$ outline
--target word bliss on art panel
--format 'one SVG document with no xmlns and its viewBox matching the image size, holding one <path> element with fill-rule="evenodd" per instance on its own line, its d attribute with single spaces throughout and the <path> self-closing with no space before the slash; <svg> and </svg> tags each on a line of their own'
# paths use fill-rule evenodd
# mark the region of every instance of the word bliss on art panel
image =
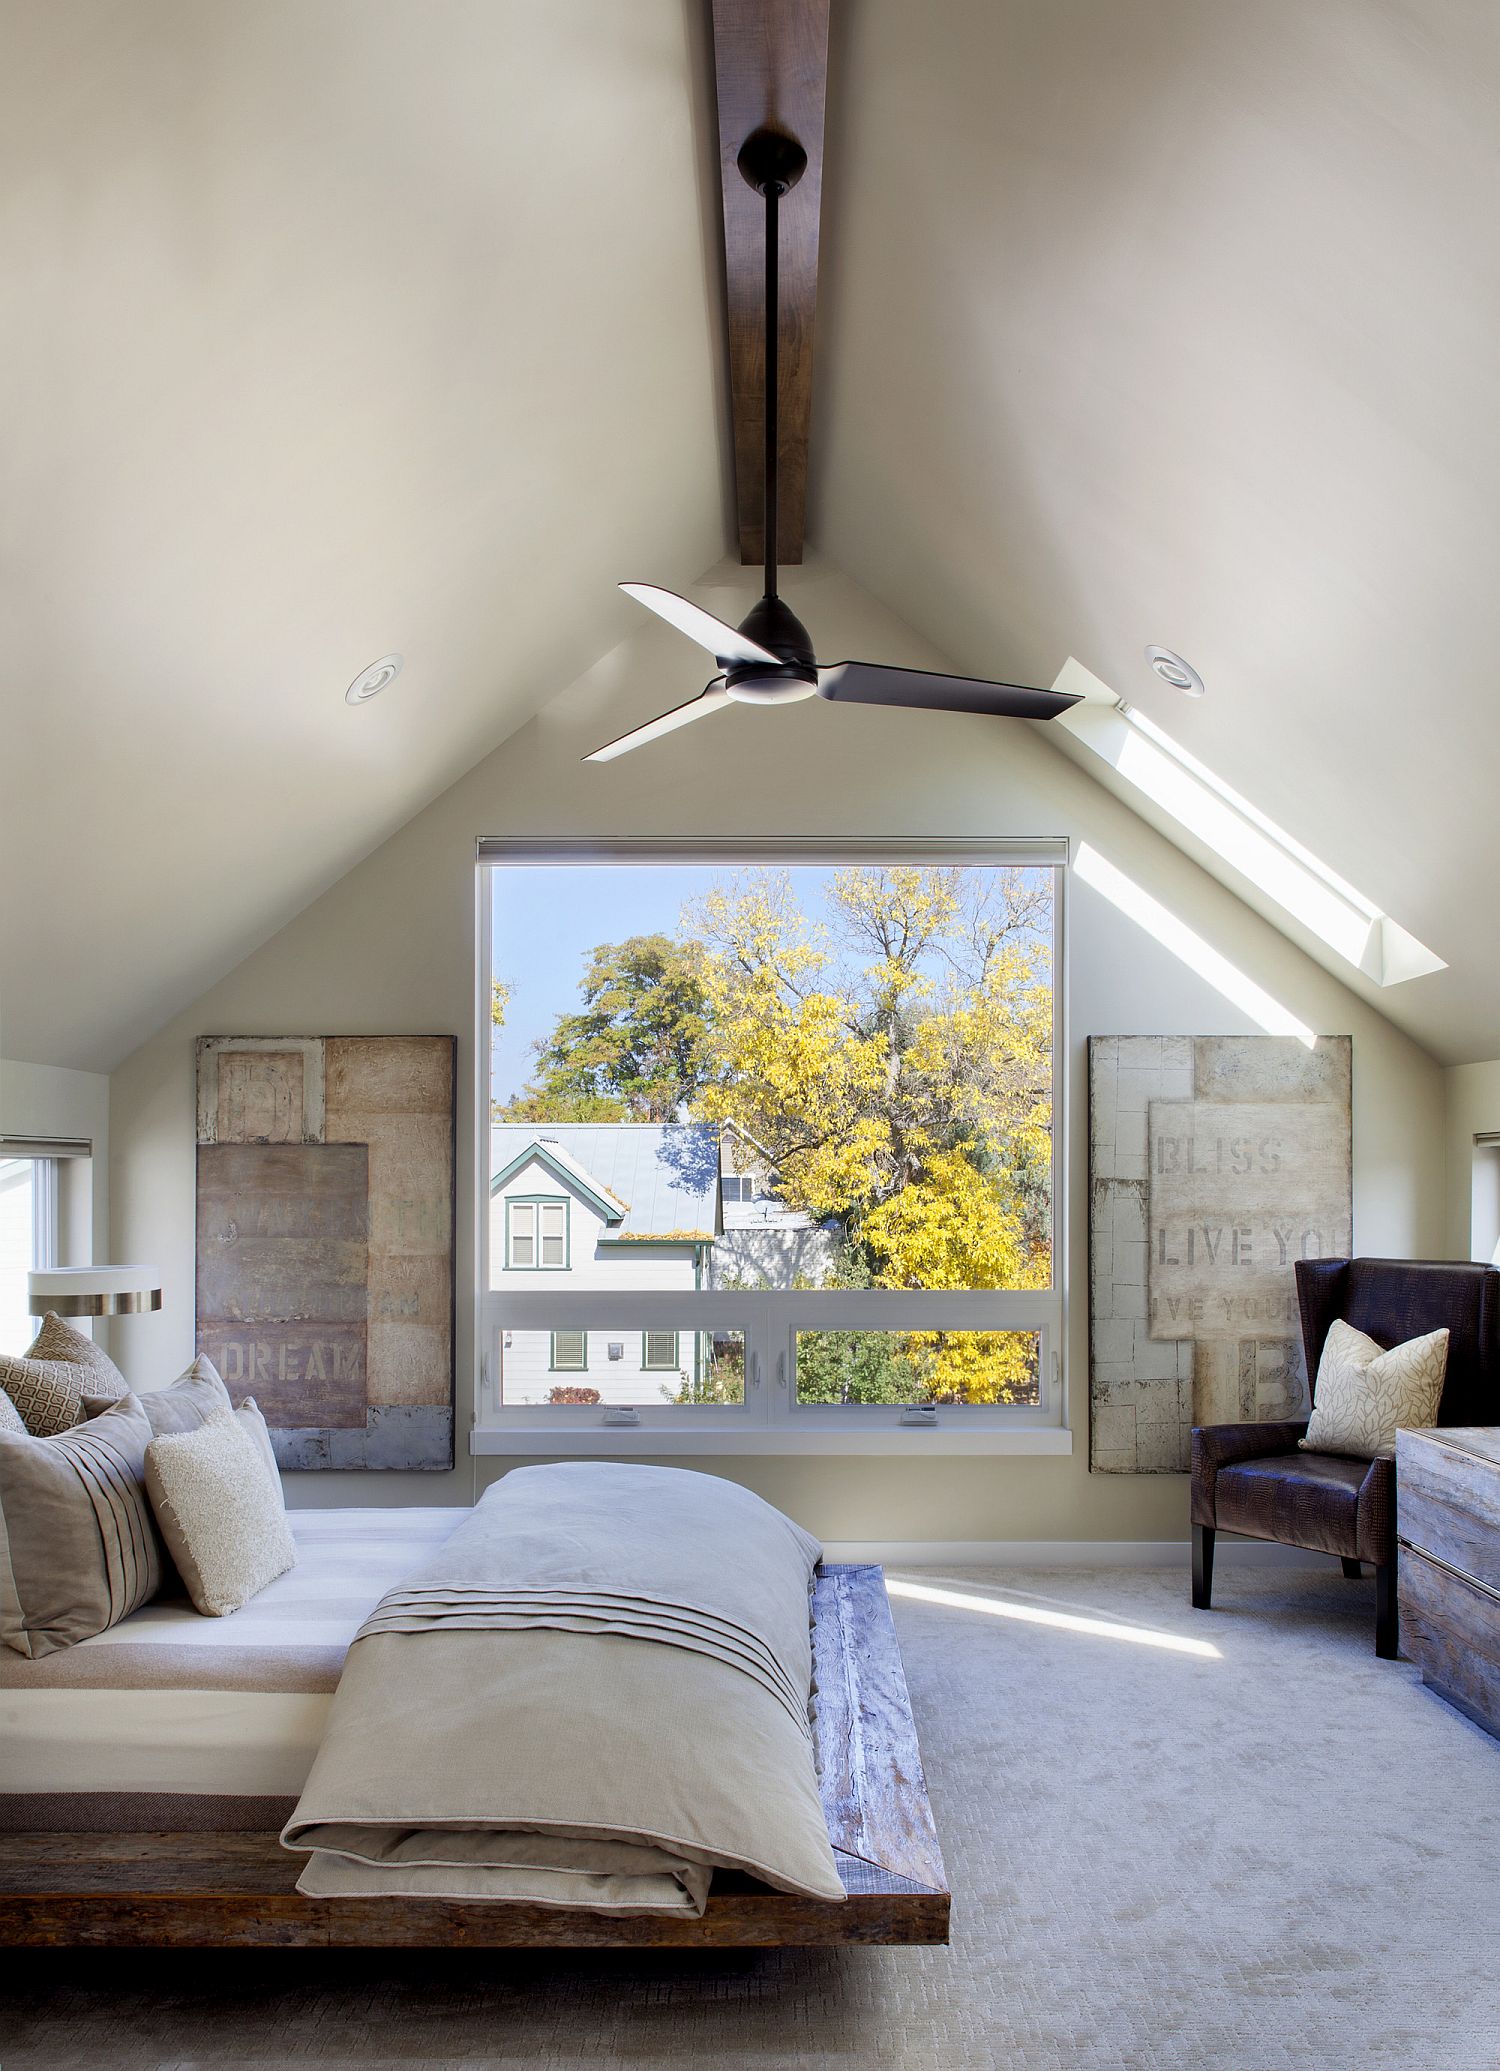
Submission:
<svg viewBox="0 0 1500 2071">
<path fill-rule="evenodd" d="M 1299 1320 L 1292 1264 L 1298 1259 L 1349 1255 L 1348 1115 L 1333 1104 L 1190 1102 L 1152 1102 L 1148 1110 L 1149 1313 L 1152 1338 L 1201 1341 L 1297 1337 Z"/>
<path fill-rule="evenodd" d="M 1321 1038 L 1312 1046 L 1284 1038 L 1092 1038 L 1090 1046 L 1091 1258 L 1091 1464 L 1100 1472 L 1171 1472 L 1186 1468 L 1193 1423 L 1275 1420 L 1305 1412 L 1307 1396 L 1294 1271 L 1298 1259 L 1347 1256 L 1351 1249 L 1351 1044 L 1347 1037 Z"/>
</svg>

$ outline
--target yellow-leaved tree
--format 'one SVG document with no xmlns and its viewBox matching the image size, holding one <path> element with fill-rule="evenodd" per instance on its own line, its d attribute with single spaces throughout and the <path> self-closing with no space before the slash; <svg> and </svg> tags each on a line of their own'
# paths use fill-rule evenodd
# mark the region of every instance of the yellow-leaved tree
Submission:
<svg viewBox="0 0 1500 2071">
<path fill-rule="evenodd" d="M 823 919 L 802 911 L 785 872 L 752 872 L 715 889 L 689 911 L 688 924 L 704 947 L 705 1041 L 714 1055 L 693 1109 L 702 1120 L 734 1121 L 770 1150 L 785 1203 L 842 1228 L 845 1284 L 938 1291 L 1029 1288 L 1047 1284 L 1050 1271 L 1051 1050 L 1052 1030 L 1050 878 L 1044 872 L 957 866 L 844 868 L 830 879 Z M 1028 1334 L 923 1332 L 905 1336 L 901 1391 L 951 1400 L 1014 1402 L 1035 1389 L 1034 1341 Z M 818 1361 L 799 1352 L 799 1385 Z"/>
</svg>

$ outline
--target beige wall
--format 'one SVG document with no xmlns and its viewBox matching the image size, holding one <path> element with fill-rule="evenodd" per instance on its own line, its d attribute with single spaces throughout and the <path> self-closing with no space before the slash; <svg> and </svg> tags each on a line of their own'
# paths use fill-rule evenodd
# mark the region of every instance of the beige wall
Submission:
<svg viewBox="0 0 1500 2071">
<path fill-rule="evenodd" d="M 112 1223 L 115 1248 L 161 1260 L 167 1306 L 159 1317 L 124 1321 L 115 1347 L 140 1386 L 169 1380 L 193 1354 L 193 1040 L 199 1033 L 362 1033 L 453 1030 L 460 1038 L 458 1317 L 460 1466 L 452 1476 L 294 1476 L 293 1503 L 463 1501 L 500 1466 L 462 1456 L 472 1374 L 474 1127 L 475 910 L 473 856 L 475 837 L 1073 835 L 1312 1030 L 1354 1036 L 1355 1245 L 1365 1251 L 1432 1253 L 1444 1233 L 1444 1074 L 1434 1062 L 1024 725 L 805 704 L 775 712 L 732 710 L 611 766 L 580 765 L 588 748 L 689 694 L 705 672 L 681 638 L 650 622 L 130 1058 L 112 1077 Z M 1162 1539 L 1186 1533 L 1185 1485 L 1180 1478 L 1093 1478 L 1087 1473 L 1085 1037 L 1090 1033 L 1255 1033 L 1258 1023 L 1203 975 L 1201 948 L 1170 948 L 1076 877 L 1069 905 L 1070 1362 L 1075 1449 L 1072 1458 L 754 1459 L 722 1467 L 836 1540 Z M 914 634 L 832 569 L 803 569 L 787 585 L 826 653 L 940 665 Z M 745 573 L 726 567 L 699 595 L 726 618 L 738 617 L 754 591 Z"/>
</svg>

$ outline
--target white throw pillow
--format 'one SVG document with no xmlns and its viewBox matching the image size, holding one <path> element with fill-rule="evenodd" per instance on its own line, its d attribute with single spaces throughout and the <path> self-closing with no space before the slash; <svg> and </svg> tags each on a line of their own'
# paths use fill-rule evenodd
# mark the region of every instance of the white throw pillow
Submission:
<svg viewBox="0 0 1500 2071">
<path fill-rule="evenodd" d="M 1299 1441 L 1301 1448 L 1369 1459 L 1394 1457 L 1396 1429 L 1431 1426 L 1438 1415 L 1446 1372 L 1449 1331 L 1443 1328 L 1384 1350 L 1370 1337 L 1340 1319 L 1330 1326 L 1319 1364 L 1312 1412 L 1306 1436 Z"/>
<path fill-rule="evenodd" d="M 144 1479 L 158 1525 L 196 1608 L 208 1616 L 224 1616 L 234 1611 L 296 1563 L 296 1548 L 283 1506 L 279 1479 L 274 1482 L 259 1444 L 240 1416 L 224 1411 L 194 1430 L 167 1433 L 153 1440 L 146 1450 Z"/>
</svg>

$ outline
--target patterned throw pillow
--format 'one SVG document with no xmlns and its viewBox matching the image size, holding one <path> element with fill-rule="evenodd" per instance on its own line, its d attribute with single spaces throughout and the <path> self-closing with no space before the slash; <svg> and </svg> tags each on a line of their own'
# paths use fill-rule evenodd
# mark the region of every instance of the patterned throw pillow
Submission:
<svg viewBox="0 0 1500 2071">
<path fill-rule="evenodd" d="M 103 1404 L 120 1400 L 127 1391 L 127 1380 L 102 1348 L 50 1311 L 25 1355 L 0 1355 L 0 1387 L 10 1398 L 28 1432 L 34 1436 L 52 1436 L 77 1424 L 82 1416 L 82 1399 L 85 1393 Z"/>
<path fill-rule="evenodd" d="M 155 1517 L 196 1609 L 209 1616 L 229 1615 L 297 1562 L 296 1546 L 285 1514 L 279 1480 L 274 1485 L 259 1444 L 241 1417 L 226 1411 L 194 1430 L 166 1434 L 153 1440 L 146 1451 L 145 1478 Z"/>
<path fill-rule="evenodd" d="M 1438 1415 L 1446 1372 L 1449 1330 L 1441 1329 L 1385 1350 L 1365 1334 L 1339 1319 L 1331 1325 L 1319 1363 L 1313 1408 L 1306 1436 L 1298 1442 L 1305 1449 L 1369 1459 L 1394 1458 L 1396 1429 L 1431 1426 Z"/>
</svg>

